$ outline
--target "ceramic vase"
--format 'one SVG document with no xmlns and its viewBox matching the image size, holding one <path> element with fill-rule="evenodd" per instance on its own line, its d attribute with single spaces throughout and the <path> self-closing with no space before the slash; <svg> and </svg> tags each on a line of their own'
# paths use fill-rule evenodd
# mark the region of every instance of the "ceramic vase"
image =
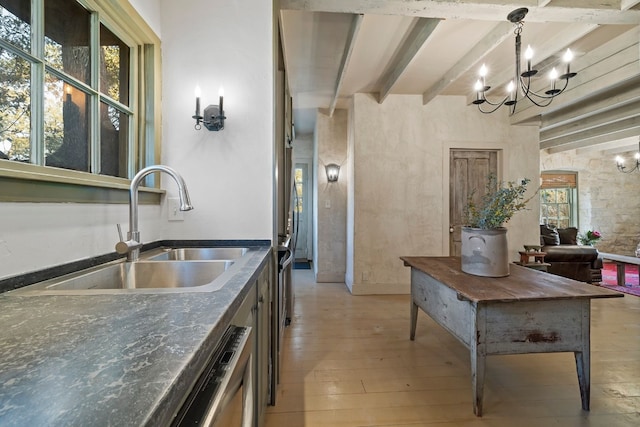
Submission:
<svg viewBox="0 0 640 427">
<path fill-rule="evenodd" d="M 507 229 L 503 227 L 492 229 L 481 229 L 469 227 L 462 227 L 461 236 L 461 265 L 462 271 L 473 275 L 489 277 L 503 277 L 509 275 L 509 267 L 508 246 L 506 233 Z"/>
</svg>

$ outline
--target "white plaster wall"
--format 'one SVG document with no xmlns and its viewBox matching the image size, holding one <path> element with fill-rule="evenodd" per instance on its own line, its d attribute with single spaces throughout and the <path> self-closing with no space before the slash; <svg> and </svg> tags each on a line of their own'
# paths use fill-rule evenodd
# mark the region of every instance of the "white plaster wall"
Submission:
<svg viewBox="0 0 640 427">
<path fill-rule="evenodd" d="M 353 162 L 354 166 L 353 241 L 353 278 L 352 293 L 357 294 L 409 293 L 410 271 L 398 257 L 416 255 L 435 256 L 448 255 L 449 148 L 499 149 L 502 154 L 499 159 L 503 180 L 514 180 L 524 177 L 532 178 L 535 183 L 539 173 L 538 128 L 509 126 L 505 114 L 483 115 L 473 108 L 467 106 L 463 97 L 439 97 L 423 107 L 421 96 L 397 95 L 389 96 L 382 105 L 371 95 L 358 93 L 354 98 L 354 133 Z M 529 204 L 530 210 L 518 213 L 507 225 L 511 259 L 516 260 L 523 244 L 539 242 L 538 216 L 539 202 L 535 197 Z"/>
<path fill-rule="evenodd" d="M 573 150 L 550 155 L 543 150 L 540 155 L 540 171 L 563 170 L 578 172 L 578 229 L 582 232 L 589 230 L 599 230 L 604 237 L 596 244 L 599 251 L 634 256 L 636 246 L 640 243 L 640 175 L 640 171 L 629 174 L 621 173 L 616 169 L 614 155 L 604 156 L 602 152 L 584 153 L 579 154 Z M 624 157 L 631 159 L 634 153 L 625 153 Z"/>
<path fill-rule="evenodd" d="M 184 222 L 164 222 L 163 235 L 168 238 L 246 239 L 271 239 L 273 235 L 273 171 L 274 97 L 272 3 L 258 0 L 235 2 L 220 0 L 193 0 L 186 2 L 163 0 L 161 6 L 163 81 L 163 162 L 177 169 L 186 179 L 195 210 L 186 213 Z M 193 116 L 195 108 L 194 88 L 198 85 L 202 91 L 202 108 L 209 104 L 218 104 L 218 89 L 224 87 L 225 130 L 219 131 L 195 130 Z M 167 184 L 167 191 L 175 195 L 175 189 Z"/>
<path fill-rule="evenodd" d="M 129 2 L 137 11 L 156 34 L 157 36 L 161 38 L 161 20 L 160 3 L 156 0 L 129 0 Z"/>
<path fill-rule="evenodd" d="M 348 111 L 347 157 L 347 163 L 348 167 L 346 176 L 347 180 L 347 195 L 346 242 L 346 262 L 345 283 L 351 293 L 353 292 L 354 274 L 354 242 L 355 226 L 354 222 L 355 218 L 354 212 L 355 206 L 355 188 L 354 184 L 355 180 L 354 175 L 355 168 L 354 163 L 355 136 L 354 113 L 353 115 L 354 106 L 352 97 Z"/>
<path fill-rule="evenodd" d="M 315 207 L 318 224 L 316 236 L 317 244 L 317 251 L 314 255 L 316 282 L 344 282 L 346 270 L 346 233 L 348 173 L 347 150 L 347 110 L 336 110 L 331 118 L 323 113 L 318 113 L 316 119 L 316 132 L 318 165 L 316 178 L 317 188 L 317 203 Z M 340 174 L 337 182 L 330 183 L 327 179 L 325 165 L 332 163 L 340 165 Z"/>
<path fill-rule="evenodd" d="M 195 210 L 184 214 L 184 222 L 168 222 L 165 206 L 140 206 L 140 228 L 143 242 L 173 238 L 198 239 L 271 239 L 273 219 L 272 195 L 273 171 L 273 89 L 272 17 L 271 2 L 252 0 L 241 2 L 193 0 L 187 2 L 136 0 L 131 3 L 141 8 L 140 12 L 158 34 L 162 25 L 163 81 L 163 143 L 162 162 L 175 168 L 186 180 Z M 121 223 L 125 232 L 128 227 L 128 206 L 122 205 L 27 203 L 0 203 L 0 278 L 7 277 L 64 263 L 112 252 L 118 239 L 115 224 Z M 197 83 L 202 87 L 204 107 L 209 103 L 217 104 L 218 86 L 225 85 L 226 129 L 220 132 L 194 131 L 191 116 L 195 107 L 194 90 Z M 170 178 L 162 178 L 162 185 L 171 197 L 176 195 L 175 185 Z"/>
</svg>

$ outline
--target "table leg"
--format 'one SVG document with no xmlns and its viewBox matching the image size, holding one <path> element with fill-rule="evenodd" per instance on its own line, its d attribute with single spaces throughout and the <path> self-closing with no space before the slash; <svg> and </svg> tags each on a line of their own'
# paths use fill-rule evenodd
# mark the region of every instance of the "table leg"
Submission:
<svg viewBox="0 0 640 427">
<path fill-rule="evenodd" d="M 621 262 L 616 262 L 617 276 L 617 285 L 620 286 L 625 286 L 626 279 L 625 278 L 625 264 Z"/>
<path fill-rule="evenodd" d="M 583 305 L 582 310 L 582 351 L 578 351 L 574 352 L 582 405 L 582 410 L 590 410 L 590 302 L 586 301 Z"/>
<path fill-rule="evenodd" d="M 410 340 L 414 340 L 415 339 L 415 335 L 417 320 L 418 311 L 418 307 L 412 299 L 411 303 L 410 320 Z"/>
<path fill-rule="evenodd" d="M 482 416 L 483 404 L 483 390 L 485 374 L 486 350 L 485 340 L 486 338 L 486 311 L 482 305 L 476 308 L 476 334 L 471 338 L 470 353 L 471 367 L 474 414 L 479 417 Z"/>
</svg>

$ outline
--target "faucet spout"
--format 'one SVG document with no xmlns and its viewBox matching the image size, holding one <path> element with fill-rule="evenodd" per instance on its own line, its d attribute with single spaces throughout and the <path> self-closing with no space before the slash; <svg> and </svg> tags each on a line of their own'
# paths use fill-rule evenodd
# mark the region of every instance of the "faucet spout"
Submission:
<svg viewBox="0 0 640 427">
<path fill-rule="evenodd" d="M 143 179 L 148 175 L 155 172 L 164 172 L 173 178 L 178 187 L 180 206 L 180 211 L 188 211 L 193 209 L 184 179 L 174 170 L 168 166 L 160 165 L 153 165 L 140 170 L 131 181 L 129 195 L 129 230 L 127 234 L 127 241 L 121 241 L 116 244 L 116 251 L 121 254 L 127 254 L 127 261 L 134 261 L 138 259 L 139 254 L 139 250 L 142 245 L 138 225 L 138 189 L 141 184 Z"/>
</svg>

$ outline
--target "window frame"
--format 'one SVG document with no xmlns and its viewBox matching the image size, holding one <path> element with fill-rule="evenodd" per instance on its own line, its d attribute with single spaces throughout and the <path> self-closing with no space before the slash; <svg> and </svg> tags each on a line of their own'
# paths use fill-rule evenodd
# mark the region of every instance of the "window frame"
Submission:
<svg viewBox="0 0 640 427">
<path fill-rule="evenodd" d="M 148 165 L 161 163 L 161 106 L 155 100 L 161 99 L 161 84 L 160 39 L 127 0 L 100 2 L 93 0 L 74 0 L 91 13 L 91 33 L 99 32 L 101 23 L 131 48 L 129 71 L 129 107 L 102 95 L 99 87 L 93 81 L 88 85 L 46 64 L 44 54 L 39 58 L 33 55 L 34 50 L 44 53 L 40 46 L 32 47 L 31 52 L 26 52 L 0 39 L 0 46 L 30 62 L 32 66 L 31 90 L 32 114 L 31 139 L 37 138 L 38 143 L 32 145 L 32 155 L 37 163 L 26 163 L 0 159 L 0 202 L 73 202 L 96 203 L 127 203 L 130 180 L 137 171 Z M 131 114 L 128 132 L 127 161 L 127 178 L 100 175 L 95 170 L 95 165 L 99 163 L 99 155 L 92 154 L 91 173 L 43 165 L 44 114 L 43 97 L 45 73 L 50 73 L 58 78 L 62 77 L 93 97 L 92 106 L 93 119 L 90 126 L 90 144 L 93 154 L 99 145 L 99 116 L 97 112 L 102 102 Z M 141 187 L 140 202 L 158 204 L 164 191 L 159 188 L 159 181 L 152 176 L 146 179 L 147 187 Z M 44 0 L 31 0 L 32 13 L 31 26 L 39 19 L 43 22 Z M 41 21 L 32 31 L 32 44 L 44 44 L 44 25 Z M 92 47 L 98 46 L 98 50 L 91 55 L 99 55 L 98 35 L 92 34 Z M 96 76 L 98 64 L 92 67 L 92 75 Z M 39 85 L 32 83 L 34 79 L 43 82 Z M 37 147 L 35 154 L 33 145 Z"/>
<path fill-rule="evenodd" d="M 577 227 L 579 222 L 578 215 L 579 211 L 578 207 L 579 203 L 578 196 L 578 173 L 571 171 L 541 171 L 540 203 L 540 224 L 547 224 L 549 217 L 543 215 L 544 207 L 550 205 L 559 205 L 559 203 L 545 203 L 543 199 L 543 190 L 569 190 L 569 199 L 567 203 L 569 207 L 568 227 Z"/>
</svg>

